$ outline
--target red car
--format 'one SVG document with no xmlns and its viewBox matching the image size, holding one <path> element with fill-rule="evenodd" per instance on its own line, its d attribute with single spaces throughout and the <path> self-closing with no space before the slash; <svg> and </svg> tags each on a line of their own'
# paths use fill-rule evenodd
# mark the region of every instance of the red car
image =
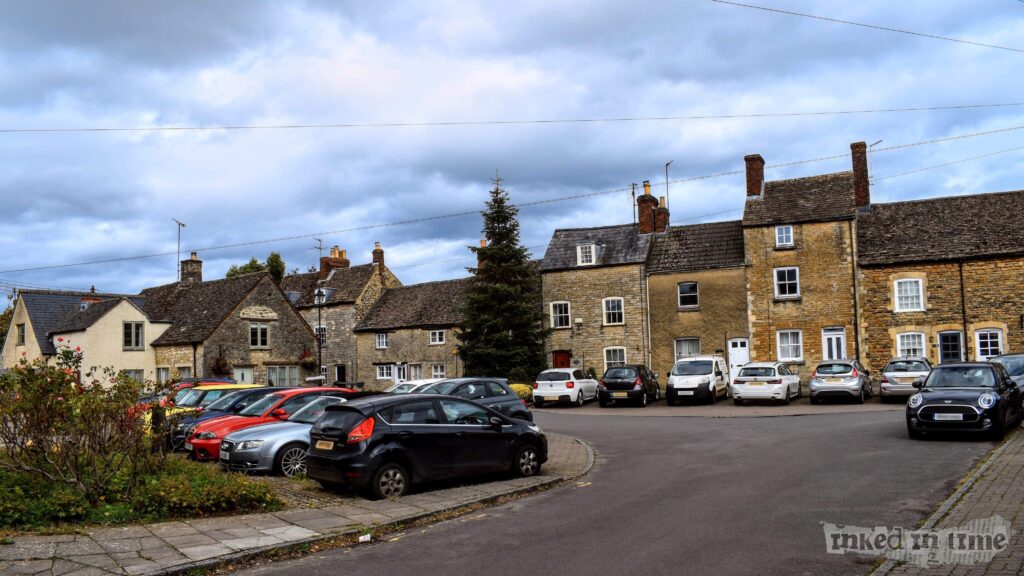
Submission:
<svg viewBox="0 0 1024 576">
<path fill-rule="evenodd" d="M 185 445 L 185 449 L 192 452 L 194 457 L 199 460 L 218 460 L 220 442 L 225 436 L 235 431 L 267 423 L 284 420 L 304 406 L 317 398 L 325 395 L 347 397 L 360 394 L 357 391 L 345 388 L 331 387 L 315 387 L 284 390 L 269 394 L 246 408 L 236 415 L 218 417 L 201 423 L 193 430 Z"/>
</svg>

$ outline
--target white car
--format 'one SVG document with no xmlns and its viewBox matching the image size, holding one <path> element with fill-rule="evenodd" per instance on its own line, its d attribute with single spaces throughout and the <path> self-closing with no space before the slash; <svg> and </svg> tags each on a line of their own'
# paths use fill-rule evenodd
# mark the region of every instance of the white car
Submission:
<svg viewBox="0 0 1024 576">
<path fill-rule="evenodd" d="M 558 368 L 545 370 L 535 380 L 533 387 L 533 401 L 535 406 L 540 408 L 547 402 L 569 402 L 578 407 L 583 405 L 585 401 L 596 399 L 598 395 L 598 380 L 588 378 L 581 369 Z"/>
<path fill-rule="evenodd" d="M 429 379 L 406 380 L 392 386 L 385 390 L 384 393 L 400 394 L 415 393 L 429 385 L 442 380 L 439 378 L 433 378 Z"/>
<path fill-rule="evenodd" d="M 729 374 L 723 357 L 715 355 L 698 355 L 677 360 L 669 375 L 666 391 L 666 401 L 668 405 L 673 405 L 678 401 L 689 399 L 699 399 L 708 403 L 714 403 L 720 398 L 726 398 L 728 394 Z"/>
<path fill-rule="evenodd" d="M 783 364 L 776 362 L 752 362 L 743 366 L 733 380 L 731 387 L 731 392 L 736 405 L 741 405 L 746 400 L 777 400 L 789 405 L 791 399 L 800 397 L 802 392 L 800 379 L 799 375 L 792 372 Z"/>
</svg>

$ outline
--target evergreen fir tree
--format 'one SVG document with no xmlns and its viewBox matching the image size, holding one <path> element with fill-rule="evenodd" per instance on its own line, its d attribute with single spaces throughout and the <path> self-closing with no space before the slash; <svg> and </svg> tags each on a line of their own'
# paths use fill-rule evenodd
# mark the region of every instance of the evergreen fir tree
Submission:
<svg viewBox="0 0 1024 576">
<path fill-rule="evenodd" d="M 508 194 L 501 186 L 502 179 L 494 179 L 494 188 L 483 212 L 485 247 L 470 247 L 478 259 L 478 267 L 468 269 L 473 275 L 468 284 L 463 313 L 464 319 L 458 347 L 466 375 L 506 376 L 510 382 L 531 382 L 545 366 L 544 341 L 549 332 L 543 325 L 540 278 L 535 265 L 530 262 L 528 250 L 520 244 L 518 209 L 509 202 Z"/>
</svg>

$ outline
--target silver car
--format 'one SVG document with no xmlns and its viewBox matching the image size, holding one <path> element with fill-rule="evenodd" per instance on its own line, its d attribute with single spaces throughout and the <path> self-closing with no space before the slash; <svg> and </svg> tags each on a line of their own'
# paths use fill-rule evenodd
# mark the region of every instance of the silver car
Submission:
<svg viewBox="0 0 1024 576">
<path fill-rule="evenodd" d="M 927 377 L 932 368 L 930 362 L 925 357 L 898 357 L 891 359 L 884 369 L 880 382 L 880 397 L 883 402 L 890 398 L 897 397 L 909 397 L 917 391 L 913 386 L 913 382 Z"/>
<path fill-rule="evenodd" d="M 835 398 L 854 399 L 860 403 L 864 403 L 872 394 L 870 374 L 857 360 L 834 360 L 823 362 L 817 367 L 811 377 L 809 385 L 811 403 L 815 404 L 826 398 Z"/>
<path fill-rule="evenodd" d="M 1004 367 L 1011 378 L 1020 387 L 1024 388 L 1024 353 L 1016 353 L 1012 354 L 1005 354 L 989 358 L 989 361 L 999 363 Z"/>
<path fill-rule="evenodd" d="M 227 435 L 220 444 L 219 461 L 222 466 L 230 470 L 271 472 L 291 477 L 305 473 L 305 463 L 309 440 L 309 431 L 313 423 L 323 414 L 326 407 L 346 402 L 343 398 L 324 396 L 311 402 L 284 421 L 265 424 L 237 431 Z"/>
<path fill-rule="evenodd" d="M 401 394 L 416 393 L 429 385 L 442 380 L 441 378 L 432 378 L 428 379 L 408 380 L 394 385 L 384 390 L 384 393 Z"/>
</svg>

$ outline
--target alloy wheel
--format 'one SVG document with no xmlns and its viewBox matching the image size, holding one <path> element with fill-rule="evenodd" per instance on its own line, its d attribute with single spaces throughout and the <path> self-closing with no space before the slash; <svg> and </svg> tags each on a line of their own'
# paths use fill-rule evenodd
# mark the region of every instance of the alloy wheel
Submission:
<svg viewBox="0 0 1024 576">
<path fill-rule="evenodd" d="M 516 465 L 519 475 L 526 477 L 532 476 L 538 472 L 539 464 L 536 450 L 532 447 L 528 447 L 523 449 L 519 452 Z"/>
<path fill-rule="evenodd" d="M 406 479 L 404 474 L 399 468 L 390 468 L 381 473 L 378 483 L 380 494 L 387 498 L 391 498 L 400 496 L 406 491 Z"/>
<path fill-rule="evenodd" d="M 307 452 L 304 448 L 294 447 L 287 450 L 283 455 L 281 459 L 281 470 L 284 475 L 288 477 L 292 477 L 306 473 L 306 467 L 305 463 Z"/>
</svg>

